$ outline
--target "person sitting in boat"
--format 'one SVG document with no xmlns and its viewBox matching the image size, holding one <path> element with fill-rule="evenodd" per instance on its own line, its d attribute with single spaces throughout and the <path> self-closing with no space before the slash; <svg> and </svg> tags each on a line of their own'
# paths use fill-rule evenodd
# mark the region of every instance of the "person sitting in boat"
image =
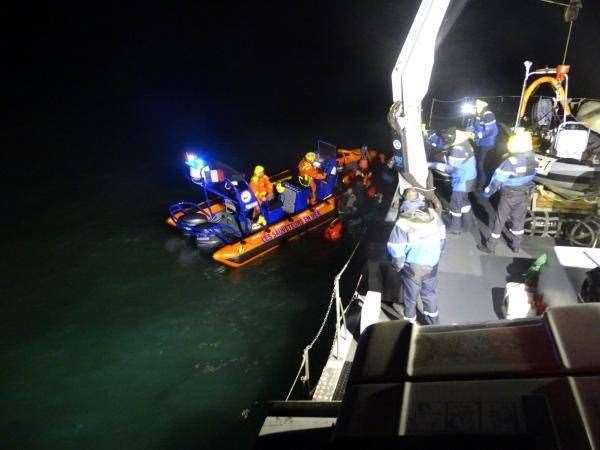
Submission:
<svg viewBox="0 0 600 450">
<path fill-rule="evenodd" d="M 250 187 L 256 198 L 259 203 L 262 203 L 266 201 L 270 201 L 274 198 L 273 191 L 273 185 L 269 178 L 265 173 L 264 167 L 258 164 L 254 169 L 253 175 L 250 182 Z"/>
<path fill-rule="evenodd" d="M 483 244 L 479 244 L 477 248 L 486 253 L 493 254 L 507 221 L 512 222 L 509 230 L 512 235 L 510 246 L 513 253 L 518 253 L 524 234 L 524 226 L 529 203 L 530 193 L 534 185 L 535 170 L 537 165 L 533 151 L 531 133 L 519 129 L 516 134 L 510 137 L 507 144 L 509 155 L 495 171 L 489 184 L 484 191 L 484 196 L 488 198 L 499 190 L 500 197 L 496 214 L 489 239 Z"/>
<path fill-rule="evenodd" d="M 478 184 L 481 189 L 487 184 L 487 176 L 485 171 L 486 161 L 491 150 L 495 149 L 496 141 L 499 131 L 496 122 L 495 114 L 489 109 L 487 102 L 477 99 L 475 102 L 476 115 L 474 123 L 475 143 L 476 147 L 477 173 Z"/>
<path fill-rule="evenodd" d="M 358 161 L 357 168 L 355 174 L 356 178 L 360 181 L 364 188 L 368 190 L 372 183 L 372 178 L 373 176 L 368 159 L 362 158 Z"/>
<path fill-rule="evenodd" d="M 323 180 L 327 177 L 322 171 L 318 169 L 316 162 L 317 157 L 314 152 L 307 152 L 298 165 L 299 181 L 302 186 L 310 187 L 311 192 L 310 203 L 312 204 L 316 203 L 316 187 L 315 180 Z"/>
</svg>

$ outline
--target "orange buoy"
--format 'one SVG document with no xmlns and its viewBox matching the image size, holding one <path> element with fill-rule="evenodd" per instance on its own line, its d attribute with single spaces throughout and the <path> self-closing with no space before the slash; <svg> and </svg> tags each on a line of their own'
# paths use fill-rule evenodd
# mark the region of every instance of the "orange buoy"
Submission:
<svg viewBox="0 0 600 450">
<path fill-rule="evenodd" d="M 340 240 L 343 235 L 343 227 L 342 222 L 338 219 L 336 219 L 325 229 L 324 234 L 325 239 L 334 242 Z"/>
</svg>

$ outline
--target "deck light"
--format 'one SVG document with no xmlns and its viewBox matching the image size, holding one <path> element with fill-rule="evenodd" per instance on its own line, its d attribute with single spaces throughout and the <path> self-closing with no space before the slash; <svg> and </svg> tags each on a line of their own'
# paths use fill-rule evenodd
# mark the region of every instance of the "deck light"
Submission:
<svg viewBox="0 0 600 450">
<path fill-rule="evenodd" d="M 476 110 L 474 103 L 470 102 L 466 102 L 461 105 L 461 111 L 462 115 L 468 116 L 473 115 L 475 114 Z"/>
</svg>

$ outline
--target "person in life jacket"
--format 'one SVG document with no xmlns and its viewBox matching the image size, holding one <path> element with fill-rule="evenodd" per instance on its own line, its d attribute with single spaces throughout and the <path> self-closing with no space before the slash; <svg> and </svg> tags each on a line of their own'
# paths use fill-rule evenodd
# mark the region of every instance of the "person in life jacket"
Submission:
<svg viewBox="0 0 600 450">
<path fill-rule="evenodd" d="M 371 187 L 373 174 L 370 168 L 369 162 L 367 158 L 363 158 L 358 161 L 357 166 L 355 173 L 355 177 L 361 184 L 366 191 Z"/>
<path fill-rule="evenodd" d="M 478 98 L 475 102 L 476 115 L 473 128 L 474 128 L 475 137 L 477 168 L 477 180 L 481 189 L 487 184 L 487 176 L 485 172 L 486 160 L 491 150 L 495 148 L 497 136 L 499 132 L 495 115 L 492 111 L 488 109 L 488 104 Z"/>
<path fill-rule="evenodd" d="M 253 175 L 250 181 L 250 187 L 256 198 L 259 203 L 272 200 L 273 198 L 273 185 L 270 180 L 268 176 L 265 174 L 265 170 L 263 166 L 257 165 L 254 169 Z"/>
<path fill-rule="evenodd" d="M 311 196 L 310 203 L 313 204 L 316 202 L 316 187 L 315 180 L 323 180 L 327 177 L 323 172 L 318 169 L 315 164 L 316 160 L 316 154 L 313 152 L 308 152 L 300 162 L 298 166 L 299 177 L 299 181 L 302 186 L 310 187 L 311 191 Z"/>
<path fill-rule="evenodd" d="M 439 316 L 437 300 L 437 279 L 438 265 L 446 237 L 445 227 L 441 218 L 432 208 L 428 208 L 425 203 L 414 189 L 410 188 L 405 191 L 404 200 L 400 208 L 400 213 L 387 242 L 387 252 L 390 259 L 391 265 L 400 276 L 404 305 L 403 315 L 405 319 L 413 323 L 417 322 L 417 299 L 420 295 L 423 305 L 424 325 L 439 324 Z M 395 303 L 394 308 L 399 308 Z"/>
<path fill-rule="evenodd" d="M 474 223 L 471 204 L 469 198 L 469 194 L 475 190 L 477 172 L 473 148 L 470 142 L 472 134 L 461 130 L 448 129 L 444 136 L 444 141 L 451 143 L 448 152 L 447 163 L 429 163 L 429 167 L 448 173 L 451 178 L 452 193 L 450 199 L 450 221 L 449 232 L 453 234 L 460 234 L 463 228 L 468 231 Z"/>
<path fill-rule="evenodd" d="M 533 181 L 537 164 L 532 149 L 532 134 L 523 130 L 518 130 L 516 134 L 510 137 L 507 144 L 509 153 L 494 173 L 489 185 L 484 189 L 484 196 L 488 198 L 500 190 L 500 198 L 495 218 L 491 230 L 490 236 L 486 243 L 477 245 L 479 249 L 487 253 L 494 253 L 503 229 L 507 220 L 511 223 L 509 230 L 512 236 L 510 247 L 514 253 L 518 253 L 524 234 L 524 225 L 529 203 L 530 193 L 534 185 Z"/>
</svg>

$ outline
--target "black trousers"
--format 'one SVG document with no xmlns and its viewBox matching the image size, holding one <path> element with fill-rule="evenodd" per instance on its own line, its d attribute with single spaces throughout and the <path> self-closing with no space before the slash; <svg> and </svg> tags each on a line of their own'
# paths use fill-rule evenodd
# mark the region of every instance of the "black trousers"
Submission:
<svg viewBox="0 0 600 450">
<path fill-rule="evenodd" d="M 487 184 L 486 160 L 488 159 L 488 154 L 495 148 L 493 146 L 489 147 L 477 147 L 475 154 L 477 169 L 477 182 L 480 188 L 484 188 Z"/>
<path fill-rule="evenodd" d="M 437 277 L 438 265 L 432 267 L 406 263 L 400 273 L 402 284 L 402 292 L 404 299 L 404 315 L 407 320 L 416 320 L 417 300 L 419 295 L 423 303 L 423 319 L 426 325 L 433 325 L 439 323 L 439 314 L 437 300 Z"/>
<path fill-rule="evenodd" d="M 501 190 L 499 203 L 495 219 L 492 227 L 489 247 L 494 247 L 501 235 L 503 229 L 506 223 L 510 222 L 509 230 L 512 236 L 512 245 L 513 249 L 519 249 L 524 235 L 524 225 L 529 203 L 529 189 L 519 189 L 505 188 Z"/>
<path fill-rule="evenodd" d="M 455 232 L 460 232 L 463 228 L 467 230 L 473 225 L 473 219 L 471 203 L 469 199 L 469 192 L 461 192 L 453 191 L 450 198 L 450 215 L 451 219 L 450 224 L 450 231 Z"/>
</svg>

